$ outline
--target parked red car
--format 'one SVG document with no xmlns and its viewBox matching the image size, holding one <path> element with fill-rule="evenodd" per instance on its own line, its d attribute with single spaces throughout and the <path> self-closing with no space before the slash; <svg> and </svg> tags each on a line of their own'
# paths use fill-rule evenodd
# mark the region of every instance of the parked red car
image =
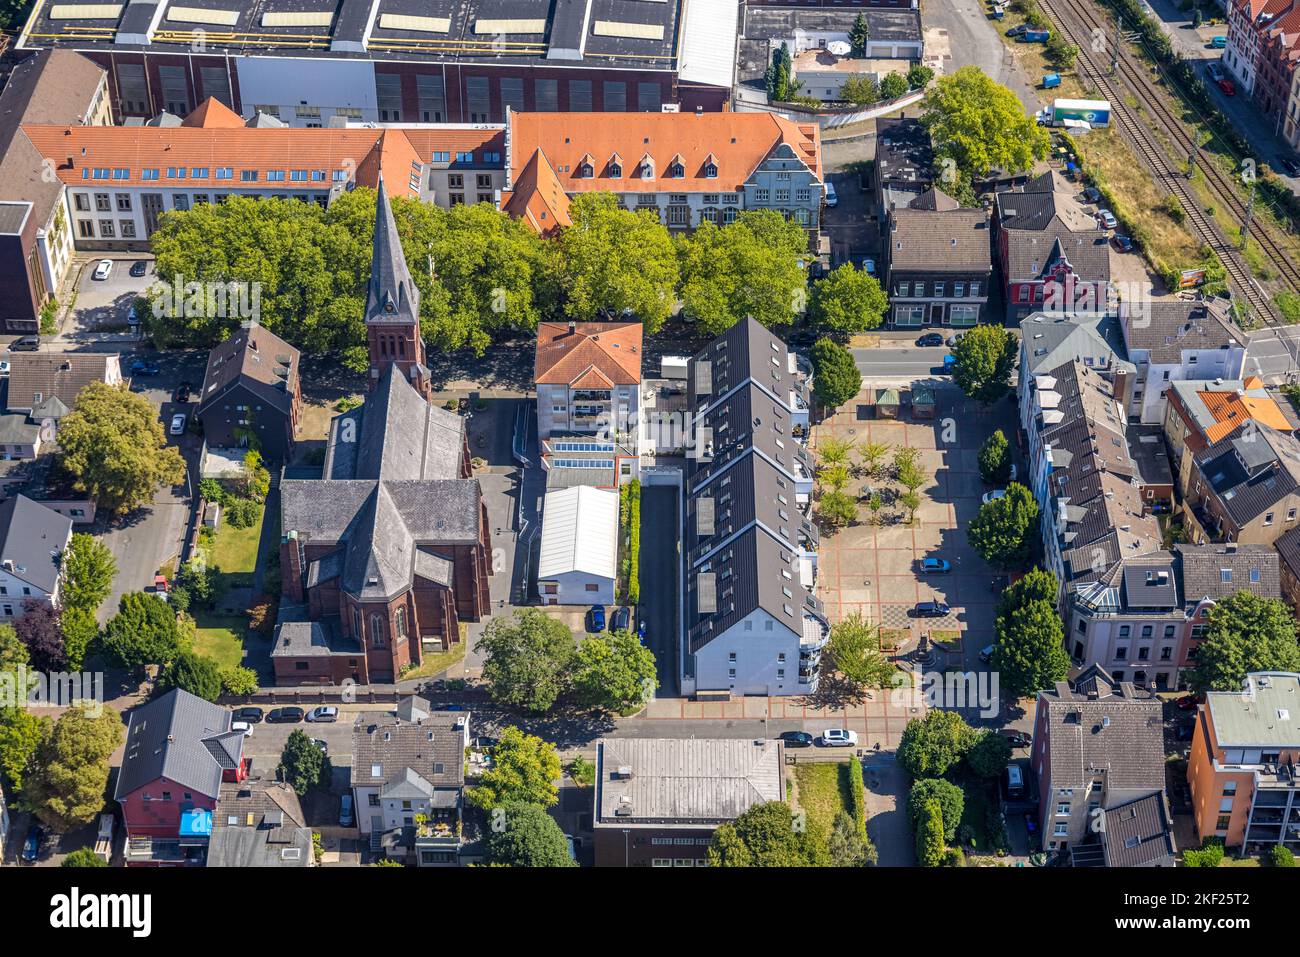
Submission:
<svg viewBox="0 0 1300 957">
<path fill-rule="evenodd" d="M 1200 696 L 1196 695 L 1186 695 L 1176 699 L 1175 703 L 1180 710 L 1189 711 L 1194 711 L 1201 702 Z"/>
<path fill-rule="evenodd" d="M 1224 77 L 1218 81 L 1218 85 L 1224 94 L 1228 96 L 1235 96 L 1235 85 L 1231 79 Z"/>
</svg>

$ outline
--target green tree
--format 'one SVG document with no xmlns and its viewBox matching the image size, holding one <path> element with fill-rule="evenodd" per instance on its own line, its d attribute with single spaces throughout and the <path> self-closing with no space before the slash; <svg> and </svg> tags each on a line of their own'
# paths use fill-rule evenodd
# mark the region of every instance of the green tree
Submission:
<svg viewBox="0 0 1300 957">
<path fill-rule="evenodd" d="M 1286 604 L 1278 599 L 1264 598 L 1243 589 L 1214 605 L 1210 612 L 1209 626 L 1197 652 L 1196 663 L 1189 677 L 1189 686 L 1196 692 L 1240 690 L 1246 674 L 1262 671 L 1300 671 L 1300 648 L 1297 644 L 1296 622 Z"/>
<path fill-rule="evenodd" d="M 903 74 L 891 72 L 880 81 L 880 90 L 882 99 L 891 100 L 901 97 L 907 93 L 909 88 L 907 79 Z"/>
<path fill-rule="evenodd" d="M 817 503 L 817 511 L 819 516 L 830 526 L 834 528 L 846 527 L 856 520 L 858 512 L 857 502 L 851 495 L 839 490 L 833 490 L 822 493 Z"/>
<path fill-rule="evenodd" d="M 243 459 L 245 495 L 256 502 L 264 502 L 270 487 L 270 472 L 264 465 L 262 455 L 256 449 L 250 449 L 245 454 Z"/>
<path fill-rule="evenodd" d="M 927 66 L 917 63 L 910 67 L 906 75 L 908 86 L 912 89 L 920 89 L 928 85 L 935 75 L 934 70 Z"/>
<path fill-rule="evenodd" d="M 468 791 L 469 802 L 482 809 L 490 810 L 519 802 L 545 807 L 553 806 L 558 800 L 557 782 L 563 773 L 555 745 L 513 727 L 506 727 L 492 753 L 493 765 L 480 775 L 477 785 Z"/>
<path fill-rule="evenodd" d="M 621 713 L 628 713 L 643 707 L 658 686 L 656 663 L 652 651 L 641 644 L 637 636 L 624 630 L 613 633 L 589 636 L 578 648 L 573 671 L 573 684 L 578 700 L 586 706 Z"/>
<path fill-rule="evenodd" d="M 158 487 L 178 484 L 184 480 L 185 464 L 178 450 L 166 444 L 163 428 L 155 409 L 145 396 L 131 392 L 124 382 L 115 386 L 95 381 L 80 392 L 72 410 L 60 421 L 59 438 L 62 465 L 71 476 L 77 489 L 96 500 L 99 508 L 114 514 L 121 514 L 152 502 Z"/>
<path fill-rule="evenodd" d="M 888 308 L 888 301 L 876 278 L 846 262 L 814 283 L 811 309 L 813 322 L 818 327 L 848 334 L 861 332 L 879 327 Z"/>
<path fill-rule="evenodd" d="M 909 489 L 899 496 L 899 502 L 908 511 L 908 525 L 915 525 L 916 513 L 922 503 L 921 497 L 917 491 L 913 489 Z"/>
<path fill-rule="evenodd" d="M 414 226 L 412 243 L 424 247 L 432 258 L 437 282 L 445 291 L 448 308 L 428 322 L 425 335 L 443 348 L 464 348 L 483 356 L 494 336 L 513 331 L 531 332 L 554 306 L 558 290 L 556 244 L 540 237 L 523 220 L 517 220 L 485 203 L 455 205 L 447 209 L 419 202 L 420 215 L 410 217 Z"/>
<path fill-rule="evenodd" d="M 914 781 L 908 796 L 908 814 L 911 825 L 915 829 L 925 816 L 926 810 L 931 803 L 937 803 L 940 807 L 940 816 L 944 826 L 943 839 L 950 842 L 954 840 L 964 809 L 964 793 L 960 787 L 950 781 L 940 778 L 925 778 Z"/>
<path fill-rule="evenodd" d="M 95 868 L 108 867 L 107 863 L 90 848 L 82 847 L 74 850 L 67 855 L 60 866 L 70 868 Z"/>
<path fill-rule="evenodd" d="M 826 650 L 837 671 L 858 687 L 889 688 L 897 668 L 881 652 L 881 639 L 879 627 L 871 623 L 857 611 L 834 623 Z"/>
<path fill-rule="evenodd" d="M 868 441 L 858 447 L 859 460 L 868 474 L 873 476 L 877 474 L 884 459 L 890 452 L 891 448 L 888 444 Z"/>
<path fill-rule="evenodd" d="M 867 107 L 873 105 L 881 100 L 881 91 L 879 83 L 874 76 L 862 74 L 863 75 L 852 75 L 846 78 L 840 89 L 840 99 L 853 105 Z"/>
<path fill-rule="evenodd" d="M 827 434 L 819 439 L 815 452 L 819 468 L 842 467 L 846 469 L 851 463 L 853 453 L 857 447 L 854 441 Z"/>
<path fill-rule="evenodd" d="M 69 609 L 76 608 L 94 612 L 110 594 L 117 569 L 116 559 L 107 546 L 90 534 L 78 532 L 73 534 L 60 562 L 64 575 L 60 593 L 60 599 L 65 615 Z"/>
<path fill-rule="evenodd" d="M 87 654 L 99 635 L 99 628 L 93 612 L 82 607 L 71 606 L 63 608 L 60 620 L 68 666 L 72 671 L 80 671 L 84 666 Z"/>
<path fill-rule="evenodd" d="M 493 699 L 502 704 L 538 713 L 548 710 L 569 686 L 571 665 L 575 655 L 574 636 L 563 623 L 534 608 L 518 610 L 511 618 L 494 618 L 480 637 L 479 646 L 485 655 L 483 675 Z"/>
<path fill-rule="evenodd" d="M 0 775 L 14 794 L 22 795 L 29 774 L 33 771 L 33 764 L 40 748 L 51 732 L 54 723 L 49 717 L 39 716 L 21 707 L 7 707 L 0 710 Z"/>
<path fill-rule="evenodd" d="M 997 615 L 1006 614 L 1035 600 L 1044 601 L 1056 605 L 1059 588 L 1057 577 L 1051 572 L 1040 568 L 1033 568 L 1003 590 L 998 598 Z"/>
<path fill-rule="evenodd" d="M 869 839 L 863 836 L 848 811 L 842 809 L 836 814 L 827 842 L 829 865 L 835 867 L 851 867 L 874 866 L 877 861 L 876 851 Z"/>
<path fill-rule="evenodd" d="M 1269 856 L 1270 864 L 1275 867 L 1282 867 L 1291 868 L 1296 867 L 1296 862 L 1294 853 L 1289 849 L 1282 845 L 1276 845 L 1269 851 Z"/>
<path fill-rule="evenodd" d="M 222 692 L 222 683 L 219 666 L 214 660 L 190 651 L 183 651 L 160 673 L 155 688 L 155 694 L 160 695 L 174 689 L 180 689 L 211 702 L 215 702 Z"/>
<path fill-rule="evenodd" d="M 231 666 L 219 669 L 222 692 L 231 695 L 250 695 L 257 691 L 259 687 L 257 672 L 250 668 L 238 666 Z"/>
<path fill-rule="evenodd" d="M 862 377 L 851 352 L 831 339 L 823 337 L 814 344 L 811 351 L 814 368 L 814 392 L 818 400 L 832 409 L 838 408 L 855 397 L 861 387 Z"/>
<path fill-rule="evenodd" d="M 1182 860 L 1184 867 L 1218 868 L 1224 859 L 1224 846 L 1222 840 L 1211 837 L 1204 840 L 1201 849 L 1188 849 L 1184 851 Z"/>
<path fill-rule="evenodd" d="M 1011 483 L 1003 496 L 984 503 L 968 527 L 967 536 L 971 544 L 985 561 L 1001 570 L 1012 570 L 1025 567 L 1029 562 L 1038 526 L 1038 506 L 1028 489 L 1018 483 Z"/>
<path fill-rule="evenodd" d="M 91 708 L 79 705 L 70 708 L 61 715 L 39 747 L 26 782 L 24 801 L 41 820 L 60 832 L 70 831 L 93 821 L 104 805 L 110 767 L 109 760 L 126 735 L 119 713 L 109 706 L 95 705 L 96 715 Z"/>
<path fill-rule="evenodd" d="M 1057 33 L 1053 32 L 1045 47 L 1045 53 L 1048 60 L 1059 70 L 1069 70 L 1075 64 L 1079 51 L 1078 47 L 1070 43 Z"/>
<path fill-rule="evenodd" d="M 1003 771 L 1011 758 L 1012 750 L 1010 743 L 1002 736 L 994 732 L 985 730 L 978 738 L 967 754 L 967 764 L 976 775 L 985 778 L 995 778 Z"/>
<path fill-rule="evenodd" d="M 783 42 L 779 48 L 773 51 L 772 59 L 765 76 L 766 89 L 769 99 L 781 102 L 787 102 L 801 89 L 802 83 L 793 77 L 792 60 L 787 43 Z"/>
<path fill-rule="evenodd" d="M 1061 619 L 1056 610 L 1054 589 L 1050 599 L 1034 596 L 1014 605 L 1015 595 L 1024 595 L 1009 590 L 1000 602 L 994 629 L 995 640 L 992 661 L 992 669 L 1000 674 L 1001 687 L 1013 697 L 1019 698 L 1050 687 L 1067 676 L 1070 662 L 1063 645 L 1064 635 Z"/>
<path fill-rule="evenodd" d="M 963 179 L 969 181 L 996 169 L 1012 172 L 1029 170 L 1047 155 L 1051 140 L 1046 129 L 1037 126 L 1013 92 L 995 82 L 977 67 L 967 66 L 937 80 L 922 101 L 924 123 L 930 132 L 939 161 L 949 160 Z"/>
<path fill-rule="evenodd" d="M 494 866 L 525 867 L 577 867 L 576 863 L 570 855 L 566 838 L 556 821 L 541 807 L 535 804 L 514 802 L 504 806 L 503 826 L 500 830 L 490 828 L 485 844 L 485 856 L 488 864 Z"/>
<path fill-rule="evenodd" d="M 797 828 L 790 806 L 780 801 L 771 801 L 753 806 L 734 820 L 718 827 L 708 850 L 708 859 L 711 866 L 734 867 L 783 867 L 826 866 L 829 862 L 829 853 L 826 848 L 826 837 L 810 820 L 803 829 Z"/>
<path fill-rule="evenodd" d="M 913 492 L 920 488 L 926 481 L 926 475 L 921 465 L 919 449 L 911 447 L 899 447 L 895 449 L 893 460 L 894 472 L 897 480 L 907 491 Z"/>
<path fill-rule="evenodd" d="M 939 867 L 943 862 L 945 849 L 944 838 L 944 825 L 942 811 L 938 801 L 930 801 L 925 806 L 916 827 L 916 853 L 918 865 L 924 867 Z"/>
<path fill-rule="evenodd" d="M 997 326 L 982 323 L 968 331 L 951 350 L 955 359 L 953 379 L 966 395 L 988 405 L 1006 395 L 1010 388 L 1010 375 L 1015 363 L 1019 342 L 1014 334 Z"/>
<path fill-rule="evenodd" d="M 790 324 L 803 305 L 807 282 L 804 262 L 808 257 L 808 235 L 803 227 L 772 209 L 742 212 L 734 222 L 720 227 L 709 221 L 701 222 L 694 232 L 680 236 L 676 243 L 679 256 L 683 316 L 696 324 L 701 335 L 715 336 L 749 315 L 767 327 Z"/>
<path fill-rule="evenodd" d="M 975 742 L 978 734 L 957 712 L 949 711 L 931 710 L 922 718 L 910 720 L 905 727 L 897 752 L 898 763 L 914 778 L 937 777 L 942 776 L 958 765 Z"/>
<path fill-rule="evenodd" d="M 647 333 L 657 332 L 671 313 L 676 299 L 679 271 L 676 250 L 668 232 L 655 213 L 647 211 L 634 212 L 620 208 L 613 193 L 582 193 L 574 198 L 570 209 L 572 224 L 561 232 L 558 243 L 562 287 L 565 291 L 564 313 L 573 320 L 594 320 L 601 309 L 617 316 L 626 310 L 643 322 Z"/>
<path fill-rule="evenodd" d="M 176 658 L 185 648 L 182 634 L 173 611 L 167 603 L 151 593 L 133 592 L 122 596 L 119 603 L 119 611 L 105 626 L 100 642 L 101 650 L 110 661 L 120 667 L 131 669 L 141 668 L 148 664 L 167 664 Z"/>
<path fill-rule="evenodd" d="M 870 28 L 864 14 L 859 11 L 849 32 L 849 40 L 851 48 L 851 57 L 855 59 L 862 59 L 866 57 L 867 46 L 870 39 Z"/>
<path fill-rule="evenodd" d="M 332 766 L 326 754 L 301 730 L 295 729 L 290 734 L 283 749 L 277 772 L 279 778 L 289 784 L 300 797 L 314 789 L 328 789 L 332 778 Z"/>
<path fill-rule="evenodd" d="M 981 477 L 985 483 L 1001 486 L 1008 482 L 1010 477 L 1011 458 L 1009 444 L 1002 430 L 998 428 L 985 441 L 979 450 L 978 463 Z"/>
</svg>

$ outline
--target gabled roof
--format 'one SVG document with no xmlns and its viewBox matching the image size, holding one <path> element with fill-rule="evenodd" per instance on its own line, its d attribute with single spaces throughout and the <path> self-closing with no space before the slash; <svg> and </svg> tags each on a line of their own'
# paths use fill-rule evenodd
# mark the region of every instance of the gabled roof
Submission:
<svg viewBox="0 0 1300 957">
<path fill-rule="evenodd" d="M 890 215 L 890 231 L 887 235 L 889 265 L 891 270 L 923 269 L 934 272 L 987 272 L 991 270 L 992 252 L 987 217 L 982 209 L 962 209 L 939 204 L 937 209 L 914 205 L 907 208 L 894 210 Z M 932 189 L 924 196 L 943 196 Z"/>
<path fill-rule="evenodd" d="M 287 480 L 281 483 L 282 528 L 306 542 L 342 544 L 342 558 L 308 568 L 308 586 L 339 577 L 346 592 L 360 597 L 387 598 L 407 587 L 416 575 L 445 585 L 449 577 L 446 559 L 420 547 L 479 541 L 482 517 L 482 493 L 477 479 L 464 478 L 464 421 L 460 416 L 427 403 L 393 364 L 387 367 L 364 405 L 334 418 L 322 480 Z"/>
<path fill-rule="evenodd" d="M 208 845 L 206 862 L 208 867 L 307 867 L 313 863 L 311 830 L 306 825 L 301 803 L 292 788 L 283 782 L 252 779 L 241 782 L 224 784 L 212 815 L 212 833 Z"/>
<path fill-rule="evenodd" d="M 1163 793 L 1158 792 L 1105 809 L 1102 835 L 1105 865 L 1109 867 L 1132 867 L 1175 866 L 1176 847 Z"/>
<path fill-rule="evenodd" d="M 1266 426 L 1243 423 L 1222 439 L 1194 454 L 1194 464 L 1236 524 L 1244 525 L 1300 489 L 1300 445 L 1292 435 Z"/>
<path fill-rule="evenodd" d="M 1053 689 L 1038 692 L 1039 707 L 1046 713 L 1047 755 L 1049 763 L 1043 784 L 1055 789 L 1088 787 L 1095 773 L 1104 771 L 1107 790 L 1125 789 L 1163 791 L 1165 778 L 1162 705 L 1158 698 L 1137 689 L 1129 682 L 1115 683 L 1103 669 L 1094 668 L 1082 675 L 1073 689 L 1063 681 Z"/>
<path fill-rule="evenodd" d="M 502 193 L 502 210 L 512 217 L 525 220 L 538 234 L 546 236 L 558 229 L 571 225 L 570 200 L 553 168 L 540 148 L 531 155 L 513 183 L 513 189 Z"/>
<path fill-rule="evenodd" d="M 465 750 L 470 716 L 469 712 L 445 712 L 434 711 L 419 714 L 414 721 L 394 717 L 363 713 L 358 715 L 353 726 L 351 783 L 352 787 L 398 788 L 417 790 L 424 794 L 424 788 L 461 788 L 464 783 Z"/>
<path fill-rule="evenodd" d="M 1174 546 L 1180 561 L 1182 588 L 1185 601 L 1190 605 L 1206 599 L 1222 600 L 1242 591 L 1248 591 L 1265 598 L 1281 598 L 1279 559 L 1283 542 L 1279 540 L 1277 550 L 1264 544 L 1234 544 L 1210 543 L 1199 545 L 1181 544 Z"/>
<path fill-rule="evenodd" d="M 209 96 L 184 118 L 182 126 L 215 129 L 229 129 L 242 128 L 246 125 L 244 119 L 216 98 Z"/>
<path fill-rule="evenodd" d="M 1224 349 L 1233 346 L 1245 348 L 1246 338 L 1214 309 L 1203 303 L 1178 300 L 1170 302 L 1146 302 L 1134 311 L 1127 301 L 1121 303 L 1120 314 L 1126 342 L 1129 351 L 1146 350 L 1152 363 L 1181 363 L 1183 351 Z"/>
<path fill-rule="evenodd" d="M 34 409 L 37 403 L 35 396 L 40 393 L 42 402 L 56 395 L 67 407 L 73 406 L 78 395 L 86 386 L 94 382 L 114 383 L 121 381 L 119 356 L 113 353 L 65 352 L 17 352 L 10 355 L 10 371 L 7 404 L 8 409 Z"/>
<path fill-rule="evenodd" d="M 785 147 L 821 181 L 820 131 L 816 124 L 800 124 L 772 114 L 735 112 L 669 113 L 635 112 L 561 113 L 510 112 L 509 183 L 512 189 L 529 161 L 540 151 L 568 193 L 616 190 L 622 193 L 649 192 L 690 192 L 737 193 L 763 161 Z M 611 179 L 605 162 L 613 155 L 636 158 L 648 153 L 656 158 L 655 179 L 642 179 L 638 170 L 624 168 L 622 178 Z M 683 157 L 684 177 L 666 179 L 668 160 L 677 153 Z M 593 177 L 586 178 L 575 175 L 584 157 L 592 157 Z M 705 176 L 705 165 L 710 156 L 717 168 L 717 176 Z"/>
<path fill-rule="evenodd" d="M 300 369 L 300 354 L 298 350 L 262 326 L 251 324 L 234 332 L 230 337 L 210 351 L 197 413 L 200 417 L 221 401 L 231 386 L 238 384 L 249 390 L 266 404 L 286 415 L 290 414 L 297 389 Z"/>
<path fill-rule="evenodd" d="M 124 754 L 114 796 L 119 802 L 136 791 L 165 779 L 186 789 L 215 799 L 219 795 L 222 771 L 237 766 L 242 752 L 243 734 L 237 735 L 238 741 L 230 738 L 231 712 L 180 689 L 175 689 L 132 710 L 129 720 Z"/>
<path fill-rule="evenodd" d="M 49 595 L 56 590 L 60 574 L 60 557 L 70 537 L 72 525 L 71 519 L 19 493 L 0 503 L 0 560 L 10 574 Z"/>
<path fill-rule="evenodd" d="M 539 324 L 535 363 L 534 383 L 583 387 L 576 384 L 594 370 L 606 382 L 616 385 L 635 385 L 641 382 L 642 342 L 642 325 L 638 322 L 544 322 Z M 607 384 L 595 388 L 609 388 Z"/>
</svg>

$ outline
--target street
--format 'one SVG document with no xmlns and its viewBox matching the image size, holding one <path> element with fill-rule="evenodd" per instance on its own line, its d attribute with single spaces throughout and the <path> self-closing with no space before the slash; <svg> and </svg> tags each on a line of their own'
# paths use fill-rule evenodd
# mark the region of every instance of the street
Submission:
<svg viewBox="0 0 1300 957">
<path fill-rule="evenodd" d="M 944 356 L 951 354 L 947 346 L 931 347 L 906 346 L 851 350 L 858 368 L 865 377 L 907 380 L 912 380 L 943 373 Z"/>
</svg>

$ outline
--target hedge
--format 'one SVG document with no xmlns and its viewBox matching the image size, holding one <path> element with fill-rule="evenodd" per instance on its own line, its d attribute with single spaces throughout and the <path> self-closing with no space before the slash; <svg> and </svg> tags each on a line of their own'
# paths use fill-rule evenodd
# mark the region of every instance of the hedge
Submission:
<svg viewBox="0 0 1300 957">
<path fill-rule="evenodd" d="M 634 479 L 620 488 L 620 523 L 624 530 L 624 550 L 622 563 L 622 571 L 625 582 L 625 601 L 629 604 L 635 605 L 639 603 L 639 556 L 641 487 L 639 480 Z"/>
<path fill-rule="evenodd" d="M 840 774 L 848 778 L 848 811 L 852 817 L 860 837 L 866 839 L 866 815 L 865 788 L 863 780 L 863 770 L 861 764 L 856 761 L 850 761 L 840 765 Z"/>
</svg>

